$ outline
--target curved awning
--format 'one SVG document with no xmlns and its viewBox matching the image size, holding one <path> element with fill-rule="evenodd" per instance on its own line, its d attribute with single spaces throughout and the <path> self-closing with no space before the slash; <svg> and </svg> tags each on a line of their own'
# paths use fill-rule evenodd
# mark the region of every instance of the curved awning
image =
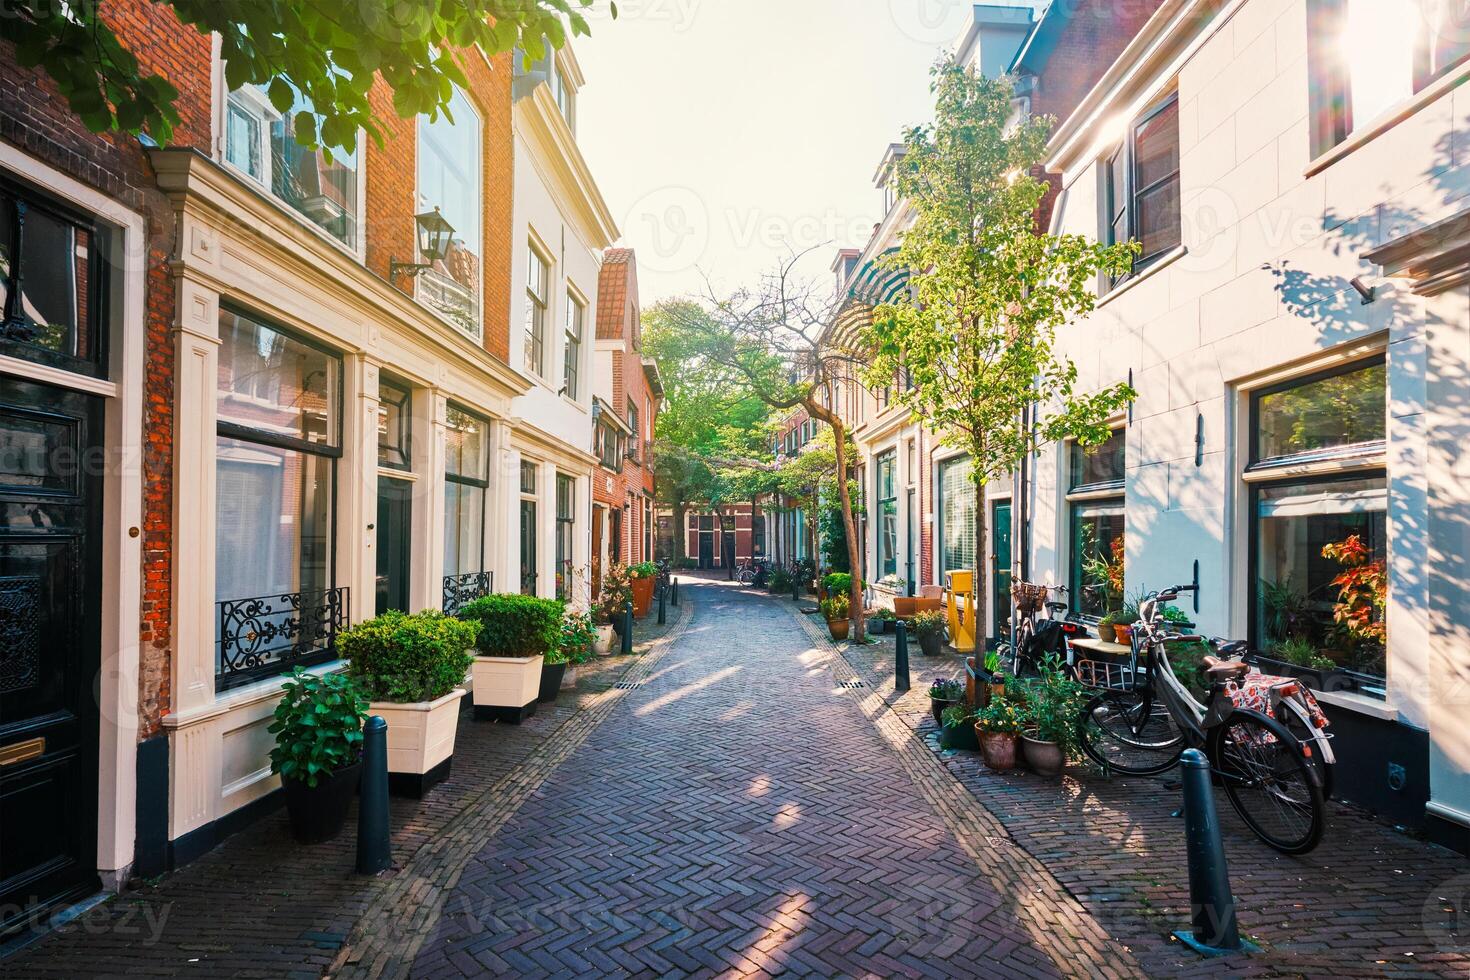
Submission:
<svg viewBox="0 0 1470 980">
<path fill-rule="evenodd" d="M 849 279 L 845 293 L 834 318 L 828 336 L 833 343 L 850 349 L 856 345 L 861 332 L 871 324 L 874 309 L 880 305 L 894 302 L 903 297 L 909 286 L 909 272 L 905 269 L 892 269 L 881 264 L 881 260 L 897 252 L 898 248 L 892 248 L 865 264 Z"/>
</svg>

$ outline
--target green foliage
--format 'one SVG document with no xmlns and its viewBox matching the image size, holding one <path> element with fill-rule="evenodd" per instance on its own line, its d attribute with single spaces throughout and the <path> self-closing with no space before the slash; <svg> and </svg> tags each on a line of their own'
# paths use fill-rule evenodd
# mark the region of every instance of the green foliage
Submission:
<svg viewBox="0 0 1470 980">
<path fill-rule="evenodd" d="M 1066 756 L 1075 756 L 1080 749 L 1077 732 L 1077 722 L 1088 696 L 1084 687 L 1066 676 L 1063 662 L 1060 657 L 1053 655 L 1047 657 L 1039 667 L 1039 678 L 1027 687 L 1024 720 L 1026 728 L 1036 739 L 1057 743 Z"/>
<path fill-rule="evenodd" d="M 216 35 L 225 64 L 225 83 L 231 91 L 248 83 L 262 86 L 277 109 L 285 113 L 298 104 L 297 93 L 312 110 L 297 114 L 294 132 L 299 143 L 353 151 L 359 127 L 381 143 L 384 130 L 374 112 L 369 89 L 380 76 L 393 91 L 393 110 L 403 118 L 445 112 L 455 85 L 468 86 L 455 52 L 478 46 L 490 54 L 522 47 L 528 61 L 543 57 L 548 44 L 559 49 L 571 35 L 590 33 L 580 12 L 594 0 L 451 0 L 411 3 L 377 0 L 341 3 L 330 0 L 281 0 L 271 3 L 235 3 L 218 0 L 156 0 L 203 35 Z M 175 103 L 179 92 L 161 76 L 143 73 L 135 55 L 122 45 L 107 21 L 117 14 L 97 0 L 8 0 L 0 25 L 0 38 L 15 43 L 15 58 L 23 67 L 39 67 L 55 81 L 64 97 L 89 130 L 146 133 L 160 144 L 168 143 L 180 118 Z"/>
<path fill-rule="evenodd" d="M 1020 735 L 1024 726 L 1024 715 L 1022 709 L 1015 702 L 1004 697 L 993 697 L 988 705 L 974 716 L 978 730 L 989 733 Z"/>
<path fill-rule="evenodd" d="M 531 657 L 544 654 L 551 663 L 566 662 L 561 647 L 563 635 L 562 624 L 565 608 L 561 601 L 517 594 L 494 594 L 479 598 L 467 604 L 459 613 L 460 619 L 479 625 L 477 648 L 485 656 L 508 657 Z"/>
<path fill-rule="evenodd" d="M 595 625 L 591 613 L 567 612 L 562 620 L 560 644 L 555 656 L 548 652 L 547 659 L 550 663 L 567 662 L 576 665 L 587 662 L 593 657 L 592 645 L 596 638 Z"/>
<path fill-rule="evenodd" d="M 318 785 L 319 779 L 357 762 L 360 758 L 368 703 L 351 677 L 342 674 L 310 675 L 298 667 L 283 687 L 284 695 L 276 707 L 273 720 L 267 730 L 276 736 L 276 746 L 270 751 L 271 771 L 286 779 L 302 782 L 313 788 Z"/>
<path fill-rule="evenodd" d="M 467 651 L 476 641 L 480 625 L 445 616 L 434 610 L 411 615 L 392 611 L 347 630 L 338 637 L 338 650 L 349 663 L 348 672 L 372 700 L 400 703 L 428 702 L 443 697 L 463 682 L 473 658 Z"/>
<path fill-rule="evenodd" d="M 941 714 L 941 725 L 946 728 L 959 728 L 973 723 L 978 715 L 962 703 L 952 705 L 944 709 Z"/>
<path fill-rule="evenodd" d="M 819 605 L 824 616 L 830 622 L 848 619 L 850 614 L 850 600 L 847 593 L 843 592 L 834 594 L 821 601 Z"/>
<path fill-rule="evenodd" d="M 912 619 L 912 628 L 916 637 L 933 636 L 943 636 L 946 626 L 944 614 L 936 609 L 917 613 Z"/>
<path fill-rule="evenodd" d="M 944 678 L 936 678 L 931 684 L 928 695 L 932 700 L 953 701 L 962 701 L 966 695 L 965 686 L 960 680 Z"/>
<path fill-rule="evenodd" d="M 874 618 L 886 622 L 893 622 L 897 620 L 896 612 L 892 609 L 887 607 L 881 607 L 874 613 Z"/>
<path fill-rule="evenodd" d="M 1274 659 L 1297 666 L 1304 667 L 1312 666 L 1313 660 L 1319 656 L 1317 646 L 1308 639 L 1301 637 L 1295 637 L 1290 639 L 1272 644 L 1269 648 L 1270 656 Z"/>
<path fill-rule="evenodd" d="M 823 589 L 830 594 L 841 593 L 848 596 L 852 590 L 853 576 L 847 572 L 830 572 L 822 578 Z M 866 587 L 866 583 L 862 582 L 860 587 Z"/>
<path fill-rule="evenodd" d="M 628 567 L 628 574 L 631 579 L 653 578 L 657 576 L 658 572 L 658 568 L 657 564 L 651 561 L 644 562 L 633 564 Z"/>
<path fill-rule="evenodd" d="M 1305 637 L 1312 632 L 1315 622 L 1311 604 L 1306 594 L 1297 589 L 1290 577 L 1277 582 L 1259 579 L 1259 591 L 1262 601 L 1262 627 L 1266 637 L 1273 641 L 1284 641 L 1294 637 Z"/>
<path fill-rule="evenodd" d="M 1202 640 L 1197 641 L 1168 643 L 1167 649 L 1171 667 L 1177 679 L 1198 699 L 1204 700 L 1211 686 L 1202 658 L 1210 653 L 1210 647 Z"/>
<path fill-rule="evenodd" d="M 897 302 L 879 306 L 863 338 L 868 384 L 884 388 L 902 371 L 913 384 L 893 387 L 893 399 L 938 435 L 942 444 L 968 452 L 976 490 L 1011 473 L 1024 457 L 1044 446 L 1072 438 L 1087 446 L 1105 441 L 1110 417 L 1137 395 L 1128 384 L 1117 383 L 1092 392 L 1079 391 L 1077 367 L 1055 348 L 1056 330 L 1091 313 L 1097 300 L 1092 289 L 1099 274 L 1126 271 L 1137 251 L 1134 245 L 1105 246 L 1079 235 L 1052 235 L 1037 230 L 1036 211 L 1048 186 L 1031 174 L 1044 161 L 1050 118 L 1014 118 L 1014 88 L 1009 78 L 991 80 L 947 57 L 933 69 L 936 123 L 908 130 L 894 176 L 898 191 L 915 215 L 899 249 L 882 261 L 890 269 L 911 271 L 910 287 Z M 983 510 L 976 522 L 976 554 L 989 553 Z M 987 576 L 975 576 L 982 596 Z"/>
<path fill-rule="evenodd" d="M 768 576 L 767 583 L 768 591 L 776 594 L 789 592 L 792 586 L 792 577 L 785 568 L 777 567 L 771 570 Z"/>
<path fill-rule="evenodd" d="M 839 509 L 827 508 L 821 511 L 819 532 L 822 543 L 822 555 L 827 567 L 838 572 L 850 572 L 849 552 L 845 522 Z"/>
<path fill-rule="evenodd" d="M 996 651 L 992 650 L 985 654 L 983 665 L 985 672 L 993 676 L 1000 670 L 1000 654 Z"/>
</svg>

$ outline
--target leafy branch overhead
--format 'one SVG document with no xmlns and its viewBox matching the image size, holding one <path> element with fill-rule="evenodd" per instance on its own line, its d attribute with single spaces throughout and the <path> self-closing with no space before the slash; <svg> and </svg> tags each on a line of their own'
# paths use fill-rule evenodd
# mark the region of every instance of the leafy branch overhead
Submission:
<svg viewBox="0 0 1470 980">
<path fill-rule="evenodd" d="M 532 62 L 573 36 L 590 32 L 582 12 L 593 0 L 229 0 L 155 0 L 203 35 L 218 34 L 230 90 L 252 83 L 263 87 L 276 110 L 294 114 L 294 132 L 299 143 L 354 150 L 360 128 L 381 142 L 382 134 L 368 95 L 378 75 L 392 88 L 394 109 L 402 118 L 445 111 L 455 85 L 468 84 L 453 51 L 478 46 L 491 55 L 519 46 Z M 160 144 L 168 143 L 180 119 L 175 103 L 180 93 L 166 78 L 143 69 L 137 57 L 115 36 L 103 0 L 7 0 L 5 16 L 0 16 L 0 38 L 12 42 L 20 65 L 41 68 L 53 81 L 89 130 L 144 133 Z"/>
</svg>

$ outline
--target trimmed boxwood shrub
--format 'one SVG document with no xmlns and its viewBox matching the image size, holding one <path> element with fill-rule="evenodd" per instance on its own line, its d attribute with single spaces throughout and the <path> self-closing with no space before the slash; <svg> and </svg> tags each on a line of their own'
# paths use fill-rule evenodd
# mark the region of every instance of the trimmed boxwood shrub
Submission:
<svg viewBox="0 0 1470 980">
<path fill-rule="evenodd" d="M 823 587 L 829 594 L 840 593 L 846 594 L 850 593 L 852 582 L 852 575 L 844 572 L 835 572 L 825 575 L 822 581 Z M 860 584 L 865 588 L 867 584 L 865 581 Z"/>
<path fill-rule="evenodd" d="M 460 619 L 479 624 L 478 651 L 486 656 L 509 657 L 528 657 L 540 655 L 559 649 L 562 639 L 562 622 L 565 606 L 561 601 L 517 594 L 494 594 L 469 602 L 459 613 Z"/>
<path fill-rule="evenodd" d="M 436 611 L 427 611 L 412 615 L 391 611 L 341 633 L 337 641 L 339 653 L 349 662 L 348 672 L 372 700 L 397 703 L 429 702 L 445 696 L 462 683 L 472 661 L 467 649 L 474 644 L 478 630 L 477 624 L 448 617 Z"/>
</svg>

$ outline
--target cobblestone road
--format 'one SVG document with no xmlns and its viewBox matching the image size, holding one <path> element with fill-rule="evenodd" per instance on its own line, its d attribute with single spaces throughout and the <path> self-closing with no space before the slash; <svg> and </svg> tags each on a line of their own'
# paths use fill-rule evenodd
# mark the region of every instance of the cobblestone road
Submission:
<svg viewBox="0 0 1470 980">
<path fill-rule="evenodd" d="M 894 751 L 858 708 L 862 693 L 835 685 L 824 650 L 770 599 L 712 583 L 693 587 L 697 609 L 690 626 L 653 672 L 466 866 L 412 967 L 412 975 L 695 973 L 784 971 L 839 975 L 945 975 L 1054 976 L 1077 968 L 1039 948 L 1013 901 L 978 864 L 902 768 Z"/>
</svg>

